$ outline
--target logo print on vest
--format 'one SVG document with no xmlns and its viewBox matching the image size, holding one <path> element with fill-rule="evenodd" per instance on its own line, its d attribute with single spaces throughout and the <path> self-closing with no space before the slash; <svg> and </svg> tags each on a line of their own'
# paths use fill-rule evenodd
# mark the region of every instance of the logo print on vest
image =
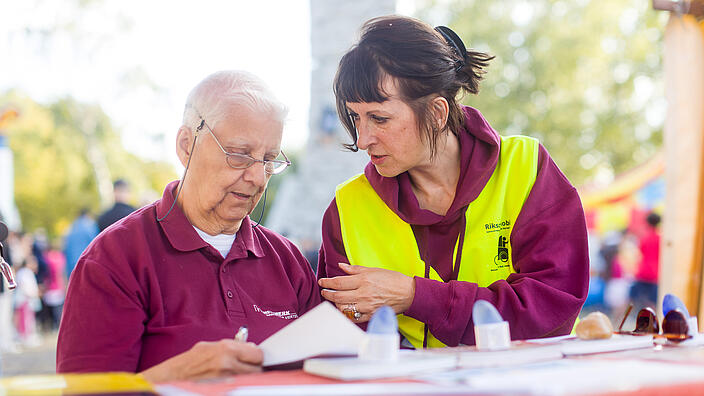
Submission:
<svg viewBox="0 0 704 396">
<path fill-rule="evenodd" d="M 504 268 L 508 267 L 509 255 L 509 251 L 507 246 L 508 244 L 507 237 L 500 235 L 498 239 L 498 243 L 497 254 L 494 259 L 494 263 L 496 267 L 491 269 L 492 272 L 500 268 Z"/>
<path fill-rule="evenodd" d="M 509 220 L 504 220 L 498 223 L 490 222 L 484 224 L 486 233 L 498 232 L 502 230 L 507 230 L 509 229 L 511 225 L 511 221 Z"/>
</svg>

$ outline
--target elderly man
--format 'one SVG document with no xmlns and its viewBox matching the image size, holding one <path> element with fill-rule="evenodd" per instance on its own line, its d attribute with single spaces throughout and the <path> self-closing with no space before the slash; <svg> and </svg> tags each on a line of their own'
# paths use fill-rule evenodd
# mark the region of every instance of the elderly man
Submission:
<svg viewBox="0 0 704 396">
<path fill-rule="evenodd" d="M 97 222 L 100 233 L 114 223 L 132 213 L 135 209 L 133 206 L 129 205 L 130 187 L 128 182 L 123 179 L 117 179 L 113 184 L 114 205 L 99 216 Z"/>
<path fill-rule="evenodd" d="M 262 353 L 255 345 L 318 304 L 320 297 L 314 275 L 301 252 L 288 240 L 270 230 L 254 224 L 248 217 L 264 192 L 270 177 L 284 170 L 290 163 L 280 149 L 285 109 L 258 78 L 244 72 L 226 71 L 210 75 L 193 89 L 187 100 L 183 121 L 176 139 L 177 155 L 186 168 L 183 178 L 167 185 L 161 199 L 138 210 L 98 236 L 79 261 L 70 283 L 58 340 L 57 372 L 119 371 L 142 372 L 147 379 L 156 382 L 207 377 L 260 370 Z M 241 326 L 248 326 L 251 344 L 236 341 L 232 338 Z"/>
</svg>

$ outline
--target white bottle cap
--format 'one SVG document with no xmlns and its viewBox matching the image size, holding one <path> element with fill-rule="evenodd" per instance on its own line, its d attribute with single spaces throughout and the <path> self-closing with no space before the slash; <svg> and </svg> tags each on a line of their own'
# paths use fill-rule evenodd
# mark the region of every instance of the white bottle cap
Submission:
<svg viewBox="0 0 704 396">
<path fill-rule="evenodd" d="M 359 347 L 358 354 L 358 358 L 363 360 L 390 361 L 394 361 L 398 359 L 399 343 L 399 338 L 398 334 L 374 334 L 366 333 Z"/>
<path fill-rule="evenodd" d="M 509 326 L 507 321 L 478 325 L 474 325 L 476 348 L 482 350 L 497 350 L 508 349 L 510 345 L 510 335 Z"/>
<path fill-rule="evenodd" d="M 695 316 L 691 316 L 687 319 L 688 327 L 688 335 L 692 336 L 693 337 L 697 337 L 699 333 L 698 332 L 698 324 L 697 317 Z"/>
</svg>

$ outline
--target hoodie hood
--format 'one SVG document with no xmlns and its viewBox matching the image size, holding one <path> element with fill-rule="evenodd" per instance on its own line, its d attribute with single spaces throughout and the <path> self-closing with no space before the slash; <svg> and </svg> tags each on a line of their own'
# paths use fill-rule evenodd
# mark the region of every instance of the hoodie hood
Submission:
<svg viewBox="0 0 704 396">
<path fill-rule="evenodd" d="M 458 133 L 461 157 L 460 162 L 460 174 L 454 200 L 446 215 L 442 216 L 421 208 L 413 192 L 409 174 L 405 172 L 395 177 L 384 177 L 379 174 L 373 164 L 369 162 L 365 168 L 365 175 L 376 192 L 382 199 L 404 222 L 415 225 L 431 225 L 447 223 L 451 223 L 466 212 L 466 208 L 480 193 L 493 173 L 498 161 L 500 142 L 499 134 L 493 129 L 477 109 L 466 106 L 462 106 L 465 119 L 464 126 Z"/>
</svg>

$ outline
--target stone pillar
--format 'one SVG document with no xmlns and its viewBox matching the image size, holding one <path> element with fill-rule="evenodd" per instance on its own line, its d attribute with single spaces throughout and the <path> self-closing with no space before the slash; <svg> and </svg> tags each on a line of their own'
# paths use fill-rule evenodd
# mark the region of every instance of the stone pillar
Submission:
<svg viewBox="0 0 704 396">
<path fill-rule="evenodd" d="M 351 143 L 350 139 L 337 117 L 332 85 L 340 58 L 358 38 L 361 25 L 370 18 L 395 13 L 395 0 L 311 0 L 311 39 L 312 59 L 311 98 L 309 120 L 309 136 L 305 151 L 298 161 L 298 172 L 294 175 L 287 175 L 278 192 L 266 222 L 266 226 L 292 239 L 303 249 L 309 249 L 312 244 L 317 251 L 321 238 L 321 222 L 323 213 L 333 198 L 336 185 L 350 177 L 362 172 L 369 157 L 363 152 L 352 153 L 343 149 L 342 143 Z"/>
<path fill-rule="evenodd" d="M 21 222 L 18 211 L 15 205 L 14 196 L 14 177 L 13 154 L 9 146 L 8 135 L 2 128 L 4 123 L 4 115 L 8 113 L 0 110 L 0 213 L 9 229 L 17 231 L 21 229 Z"/>
</svg>

